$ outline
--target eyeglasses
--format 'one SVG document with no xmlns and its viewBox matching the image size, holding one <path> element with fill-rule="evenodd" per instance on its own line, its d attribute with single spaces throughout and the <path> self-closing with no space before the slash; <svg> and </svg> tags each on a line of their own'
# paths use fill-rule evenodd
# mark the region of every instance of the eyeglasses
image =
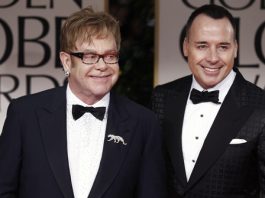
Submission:
<svg viewBox="0 0 265 198">
<path fill-rule="evenodd" d="M 108 64 L 117 64 L 119 59 L 119 57 L 118 53 L 113 53 L 105 54 L 101 55 L 93 53 L 77 52 L 71 52 L 70 55 L 72 55 L 81 59 L 84 64 L 89 64 L 87 65 L 99 63 L 98 62 L 101 57 L 105 63 Z"/>
</svg>

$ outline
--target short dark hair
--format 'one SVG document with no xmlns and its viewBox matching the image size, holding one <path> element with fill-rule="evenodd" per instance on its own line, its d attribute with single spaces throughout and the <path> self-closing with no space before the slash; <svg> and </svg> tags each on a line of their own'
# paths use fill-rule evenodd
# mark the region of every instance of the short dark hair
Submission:
<svg viewBox="0 0 265 198">
<path fill-rule="evenodd" d="M 188 37 L 189 31 L 193 22 L 197 16 L 203 14 L 209 17 L 214 19 L 218 19 L 227 18 L 231 24 L 234 31 L 234 37 L 236 40 L 236 32 L 237 32 L 235 20 L 231 13 L 226 9 L 224 7 L 212 4 L 206 4 L 208 5 L 204 5 L 194 10 L 188 19 L 188 20 L 185 27 L 186 33 L 186 37 Z"/>
</svg>

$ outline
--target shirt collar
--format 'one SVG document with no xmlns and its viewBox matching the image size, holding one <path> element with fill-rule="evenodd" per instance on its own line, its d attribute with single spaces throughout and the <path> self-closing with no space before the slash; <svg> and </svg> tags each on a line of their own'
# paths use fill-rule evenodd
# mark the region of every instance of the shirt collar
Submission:
<svg viewBox="0 0 265 198">
<path fill-rule="evenodd" d="M 235 78 L 236 74 L 232 69 L 231 72 L 226 76 L 227 77 L 215 86 L 209 89 L 206 90 L 208 91 L 220 90 L 219 91 L 219 101 L 222 102 L 223 102 L 224 99 L 229 90 L 232 85 Z M 191 86 L 191 91 L 194 88 L 200 91 L 201 91 L 205 90 L 196 80 L 193 75 L 192 85 Z"/>
<path fill-rule="evenodd" d="M 96 102 L 96 103 L 92 105 L 88 105 L 79 99 L 72 91 L 69 86 L 69 85 L 68 83 L 66 92 L 67 98 L 67 105 L 71 105 L 76 104 L 84 106 L 103 107 L 101 106 L 106 107 L 106 109 L 108 108 L 110 99 L 110 93 L 108 93 L 100 100 Z"/>
</svg>

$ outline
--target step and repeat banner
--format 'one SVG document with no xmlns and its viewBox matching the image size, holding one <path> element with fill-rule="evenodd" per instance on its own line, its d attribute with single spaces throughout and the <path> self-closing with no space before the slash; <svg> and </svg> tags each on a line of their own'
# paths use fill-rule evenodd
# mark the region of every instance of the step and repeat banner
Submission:
<svg viewBox="0 0 265 198">
<path fill-rule="evenodd" d="M 60 64 L 59 55 L 59 37 L 61 25 L 67 16 L 76 11 L 88 6 L 92 6 L 96 11 L 104 11 L 107 7 L 105 0 L 0 0 L 0 135 L 2 130 L 4 120 L 6 115 L 7 107 L 11 99 L 24 95 L 34 93 L 43 90 L 62 85 L 65 80 L 64 74 Z"/>
<path fill-rule="evenodd" d="M 205 4 L 215 4 L 220 5 L 228 9 L 236 19 L 238 30 L 239 53 L 236 63 L 245 78 L 264 89 L 265 87 L 265 0 L 195 0 L 156 0 L 156 44 L 155 85 L 165 83 L 184 76 L 190 74 L 190 72 L 181 50 L 182 42 L 182 34 L 186 21 L 191 13 L 194 9 Z"/>
</svg>

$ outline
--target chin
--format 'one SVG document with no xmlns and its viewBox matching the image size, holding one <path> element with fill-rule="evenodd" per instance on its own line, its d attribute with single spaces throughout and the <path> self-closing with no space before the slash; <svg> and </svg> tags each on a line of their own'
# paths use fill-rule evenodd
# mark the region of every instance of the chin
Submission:
<svg viewBox="0 0 265 198">
<path fill-rule="evenodd" d="M 110 90 L 111 89 L 104 89 L 100 90 L 98 89 L 93 91 L 93 95 L 100 97 L 102 97 L 107 94 Z"/>
<path fill-rule="evenodd" d="M 213 83 L 208 83 L 206 84 L 207 88 L 207 89 L 212 88 L 218 84 L 220 82 L 211 82 Z"/>
</svg>

